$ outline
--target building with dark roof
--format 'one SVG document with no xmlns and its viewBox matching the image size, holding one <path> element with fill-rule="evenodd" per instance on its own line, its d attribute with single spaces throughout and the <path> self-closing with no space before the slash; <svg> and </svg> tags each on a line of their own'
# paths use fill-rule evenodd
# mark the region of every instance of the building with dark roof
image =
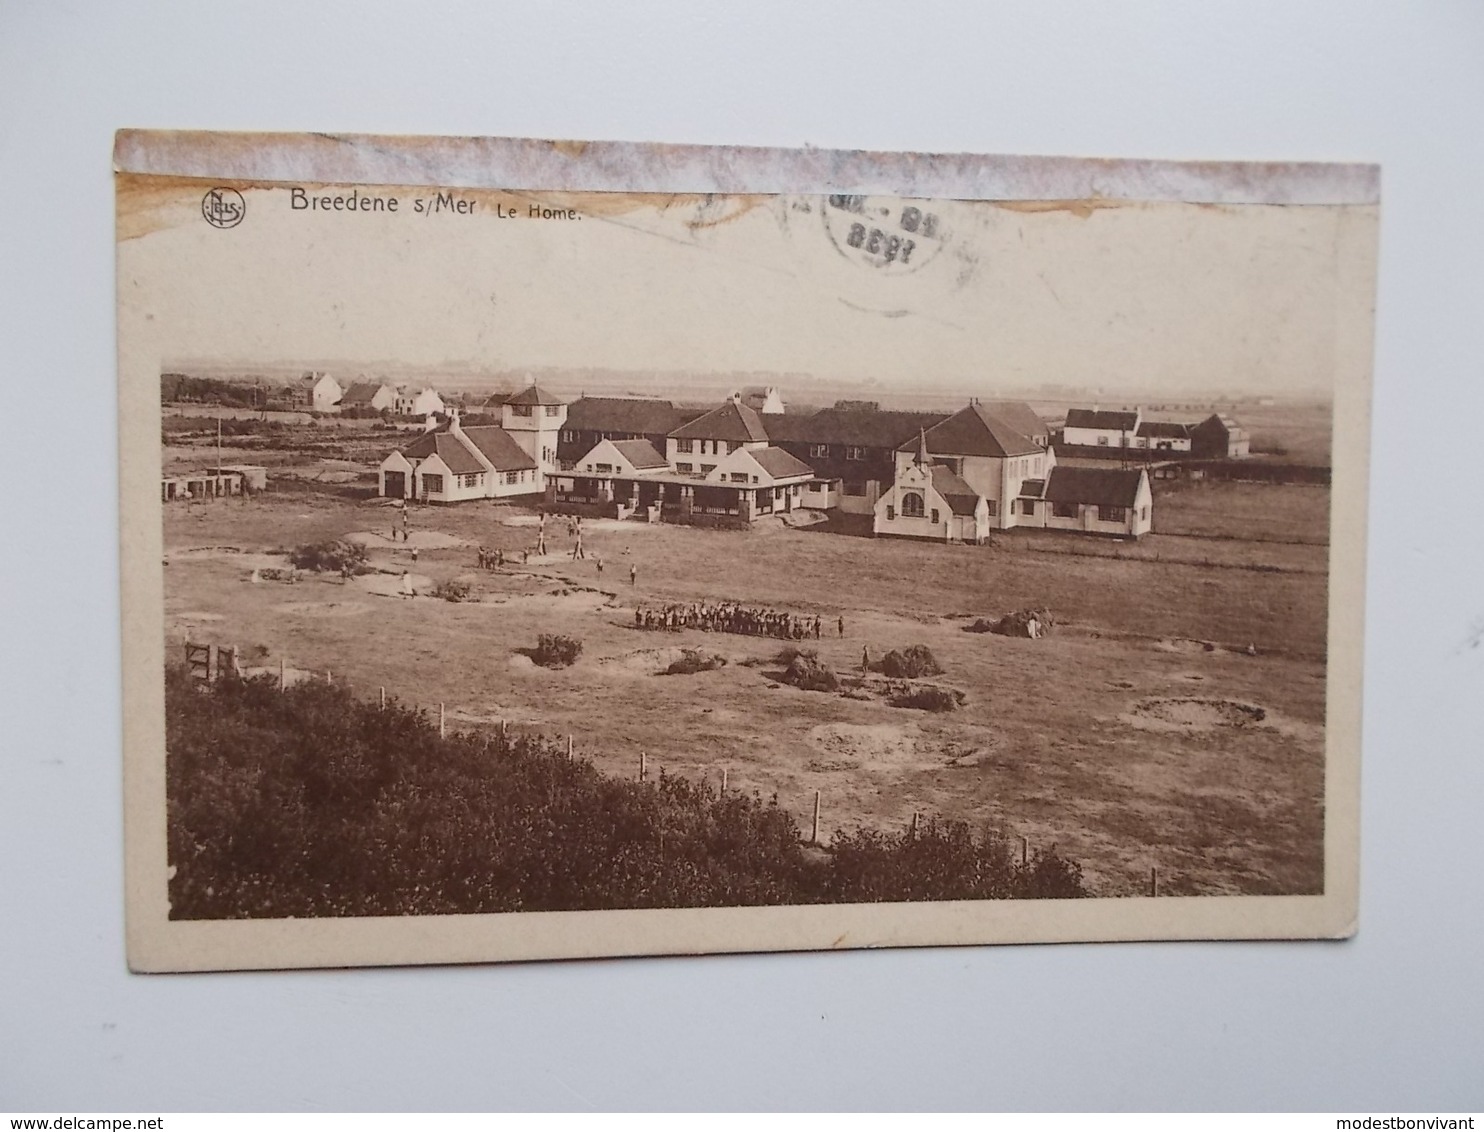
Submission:
<svg viewBox="0 0 1484 1132">
<path fill-rule="evenodd" d="M 440 502 L 537 494 L 545 489 L 544 468 L 507 430 L 494 425 L 462 427 L 455 411 L 446 425 L 425 431 L 417 439 L 388 455 L 380 465 L 378 477 L 379 494 L 384 497 Z"/>
<path fill-rule="evenodd" d="M 340 411 L 352 410 L 375 411 L 385 410 L 390 411 L 396 409 L 397 393 L 394 387 L 384 382 L 355 382 L 345 391 L 339 402 Z"/>
<path fill-rule="evenodd" d="M 584 396 L 568 405 L 566 418 L 558 443 L 558 460 L 562 468 L 570 469 L 601 440 L 645 440 L 661 453 L 666 452 L 668 436 L 673 430 L 700 415 L 699 411 L 679 409 L 667 400 Z"/>
<path fill-rule="evenodd" d="M 1191 452 L 1192 444 L 1189 426 L 1179 422 L 1149 421 L 1141 421 L 1135 436 L 1135 448 L 1154 451 Z"/>
<path fill-rule="evenodd" d="M 1245 458 L 1250 455 L 1250 437 L 1246 430 L 1225 414 L 1216 413 L 1189 428 L 1194 455 L 1218 458 Z"/>
<path fill-rule="evenodd" d="M 704 478 L 719 465 L 720 459 L 742 448 L 760 448 L 769 446 L 769 437 L 759 414 L 735 397 L 671 431 L 667 437 L 666 454 L 669 463 L 679 472 Z"/>
<path fill-rule="evenodd" d="M 1033 524 L 1048 529 L 1136 537 L 1148 532 L 1152 524 L 1152 494 L 1147 473 L 1142 469 L 1093 468 L 1056 466 L 1050 472 L 1042 488 L 1037 513 L 1040 521 Z"/>
<path fill-rule="evenodd" d="M 1135 447 L 1135 439 L 1142 420 L 1140 409 L 1111 411 L 1094 409 L 1069 409 L 1061 439 L 1066 445 L 1093 447 L 1106 447 L 1115 449 Z"/>
<path fill-rule="evenodd" d="M 845 513 L 871 514 L 882 490 L 891 485 L 895 472 L 896 449 L 943 419 L 942 413 L 884 411 L 859 403 L 846 407 L 839 405 L 802 416 L 769 417 L 766 422 L 770 441 L 808 463 L 821 480 L 837 482 L 838 507 Z"/>
</svg>

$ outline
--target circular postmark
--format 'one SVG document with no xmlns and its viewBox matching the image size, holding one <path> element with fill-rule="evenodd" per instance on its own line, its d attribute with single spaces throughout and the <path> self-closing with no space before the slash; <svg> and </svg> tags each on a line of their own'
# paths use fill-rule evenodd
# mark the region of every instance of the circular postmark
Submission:
<svg viewBox="0 0 1484 1132">
<path fill-rule="evenodd" d="M 206 221 L 214 227 L 222 229 L 231 228 L 241 223 L 245 215 L 246 207 L 245 199 L 237 190 L 226 187 L 216 187 L 207 191 L 202 199 L 201 212 Z"/>
<path fill-rule="evenodd" d="M 941 202 L 905 200 L 900 198 L 836 193 L 823 199 L 821 211 L 826 231 L 837 252 L 847 260 L 891 274 L 904 274 L 916 271 L 930 263 L 943 249 L 947 236 Z"/>
</svg>

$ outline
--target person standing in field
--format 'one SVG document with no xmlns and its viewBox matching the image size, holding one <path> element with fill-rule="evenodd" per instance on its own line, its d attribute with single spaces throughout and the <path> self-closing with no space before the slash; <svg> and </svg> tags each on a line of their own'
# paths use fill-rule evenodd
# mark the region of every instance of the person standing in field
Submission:
<svg viewBox="0 0 1484 1132">
<path fill-rule="evenodd" d="M 409 571 L 404 570 L 401 581 L 401 586 L 400 591 L 403 598 L 412 598 L 414 595 L 414 590 Z"/>
<path fill-rule="evenodd" d="M 629 572 L 631 587 L 636 586 L 637 576 L 637 566 L 631 563 Z"/>
<path fill-rule="evenodd" d="M 603 573 L 603 561 L 601 556 L 595 556 L 596 573 L 599 578 L 601 578 Z"/>
<path fill-rule="evenodd" d="M 842 616 L 840 616 L 837 621 L 837 629 L 839 638 L 843 638 L 845 631 L 845 624 Z"/>
<path fill-rule="evenodd" d="M 862 671 L 868 671 L 870 666 L 869 654 L 869 650 L 867 646 L 863 646 L 862 661 Z"/>
</svg>

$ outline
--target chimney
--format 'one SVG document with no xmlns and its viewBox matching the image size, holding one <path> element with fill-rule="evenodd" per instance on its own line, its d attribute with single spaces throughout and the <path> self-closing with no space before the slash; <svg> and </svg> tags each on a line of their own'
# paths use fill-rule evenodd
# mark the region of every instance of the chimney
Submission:
<svg viewBox="0 0 1484 1132">
<path fill-rule="evenodd" d="M 525 375 L 525 384 L 527 388 L 534 387 L 536 384 L 536 379 L 533 373 L 527 372 Z"/>
<path fill-rule="evenodd" d="M 429 432 L 436 431 L 437 423 L 435 416 L 431 413 L 426 416 L 424 424 L 424 431 Z"/>
<path fill-rule="evenodd" d="M 454 434 L 461 435 L 462 431 L 460 423 L 460 410 L 456 407 L 452 407 L 449 412 L 450 425 L 449 426 L 449 431 Z"/>
</svg>

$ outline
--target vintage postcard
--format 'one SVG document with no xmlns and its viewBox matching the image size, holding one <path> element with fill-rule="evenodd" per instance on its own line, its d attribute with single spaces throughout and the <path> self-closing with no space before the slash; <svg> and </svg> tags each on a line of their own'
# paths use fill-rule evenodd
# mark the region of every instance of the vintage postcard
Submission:
<svg viewBox="0 0 1484 1132">
<path fill-rule="evenodd" d="M 1078 940 L 1340 937 L 1357 926 L 1361 660 L 1369 395 L 1379 187 L 1375 166 L 1153 162 L 469 139 L 121 131 L 116 144 L 129 963 L 149 971 Z"/>
</svg>

